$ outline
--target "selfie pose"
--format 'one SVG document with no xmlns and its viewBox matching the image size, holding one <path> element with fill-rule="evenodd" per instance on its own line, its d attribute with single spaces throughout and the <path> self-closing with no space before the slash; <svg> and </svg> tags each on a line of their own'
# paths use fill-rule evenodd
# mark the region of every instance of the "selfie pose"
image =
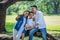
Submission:
<svg viewBox="0 0 60 40">
<path fill-rule="evenodd" d="M 20 37 L 23 35 L 21 34 L 25 32 L 24 27 L 27 22 L 29 11 L 26 11 L 23 13 L 24 14 L 19 17 L 19 15 L 16 20 L 17 20 L 17 21 L 14 27 L 13 34 L 13 40 L 20 40 Z"/>
</svg>

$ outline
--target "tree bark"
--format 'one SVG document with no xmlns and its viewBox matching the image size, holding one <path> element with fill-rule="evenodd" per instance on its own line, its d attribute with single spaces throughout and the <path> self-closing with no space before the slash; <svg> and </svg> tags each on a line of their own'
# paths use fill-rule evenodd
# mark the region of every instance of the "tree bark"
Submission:
<svg viewBox="0 0 60 40">
<path fill-rule="evenodd" d="M 6 32 L 5 27 L 5 21 L 6 15 L 6 11 L 4 7 L 5 5 L 4 4 L 0 4 L 0 33 Z"/>
<path fill-rule="evenodd" d="M 16 2 L 16 0 L 15 1 L 13 0 L 10 0 L 6 1 L 2 2 L 4 1 L 0 1 L 0 33 L 5 33 L 6 32 L 5 25 L 6 13 L 6 8 L 10 6 L 12 4 Z"/>
</svg>

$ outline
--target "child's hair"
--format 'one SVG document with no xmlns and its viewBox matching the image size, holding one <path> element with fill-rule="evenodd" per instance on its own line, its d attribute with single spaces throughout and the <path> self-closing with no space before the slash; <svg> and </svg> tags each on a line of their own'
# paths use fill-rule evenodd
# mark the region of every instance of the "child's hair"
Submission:
<svg viewBox="0 0 60 40">
<path fill-rule="evenodd" d="M 31 10 L 30 13 L 33 13 Z"/>
<path fill-rule="evenodd" d="M 29 13 L 29 16 L 31 12 L 33 15 L 33 12 L 31 10 Z"/>
</svg>

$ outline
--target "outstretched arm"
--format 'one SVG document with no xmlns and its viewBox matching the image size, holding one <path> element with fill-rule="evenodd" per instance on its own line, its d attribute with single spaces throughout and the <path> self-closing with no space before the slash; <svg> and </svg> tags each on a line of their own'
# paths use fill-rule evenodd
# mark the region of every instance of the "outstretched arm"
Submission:
<svg viewBox="0 0 60 40">
<path fill-rule="evenodd" d="M 16 18 L 16 22 L 20 17 L 19 13 Z"/>
</svg>

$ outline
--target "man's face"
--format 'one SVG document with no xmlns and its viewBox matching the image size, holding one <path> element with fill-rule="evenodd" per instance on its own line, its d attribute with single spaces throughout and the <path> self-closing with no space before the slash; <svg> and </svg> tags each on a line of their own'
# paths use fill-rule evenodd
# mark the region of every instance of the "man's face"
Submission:
<svg viewBox="0 0 60 40">
<path fill-rule="evenodd" d="M 24 12 L 24 16 L 27 17 L 29 13 L 30 12 Z"/>
<path fill-rule="evenodd" d="M 36 12 L 36 8 L 34 7 L 32 7 L 32 12 L 35 13 Z"/>
</svg>

